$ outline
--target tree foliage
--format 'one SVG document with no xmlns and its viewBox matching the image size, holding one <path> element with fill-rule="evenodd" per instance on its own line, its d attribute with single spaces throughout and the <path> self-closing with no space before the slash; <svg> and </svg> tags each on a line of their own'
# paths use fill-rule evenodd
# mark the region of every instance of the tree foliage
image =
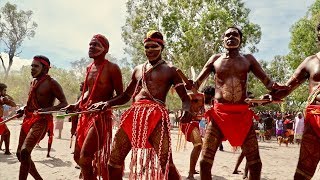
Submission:
<svg viewBox="0 0 320 180">
<path fill-rule="evenodd" d="M 290 51 L 287 57 L 292 68 L 295 69 L 302 61 L 304 59 L 309 56 L 318 52 L 319 50 L 317 45 L 316 34 L 316 27 L 320 22 L 320 0 L 316 0 L 312 6 L 308 9 L 307 14 L 295 23 L 293 25 L 291 28 L 291 38 L 289 46 Z"/>
<path fill-rule="evenodd" d="M 24 66 L 19 70 L 21 71 L 12 71 L 6 83 L 8 87 L 7 92 L 10 96 L 12 96 L 17 104 L 26 104 L 26 102 L 28 98 L 28 94 L 30 87 L 30 82 L 32 81 L 32 77 L 30 73 L 31 71 L 30 66 Z M 60 68 L 52 67 L 51 69 L 50 67 L 49 75 L 56 80 L 61 85 L 67 99 L 69 103 L 74 103 L 79 93 L 79 80 L 75 78 L 75 71 L 71 70 L 67 70 Z"/>
<path fill-rule="evenodd" d="M 2 57 L 0 56 L 5 73 L 5 80 L 8 75 L 13 62 L 14 57 L 20 55 L 19 49 L 22 45 L 23 41 L 27 38 L 29 39 L 35 36 L 35 30 L 38 24 L 32 21 L 32 16 L 33 12 L 30 10 L 26 11 L 22 10 L 18 10 L 17 6 L 8 2 L 5 6 L 1 8 L 0 15 L 0 41 L 2 42 L 0 47 L 3 51 L 9 55 L 9 61 L 8 66 L 5 65 Z"/>
</svg>

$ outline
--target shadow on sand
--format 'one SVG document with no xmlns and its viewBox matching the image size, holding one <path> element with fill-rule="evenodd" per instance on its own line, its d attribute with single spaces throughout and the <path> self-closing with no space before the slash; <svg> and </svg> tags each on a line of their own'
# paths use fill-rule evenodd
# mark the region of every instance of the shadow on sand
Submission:
<svg viewBox="0 0 320 180">
<path fill-rule="evenodd" d="M 35 161 L 33 162 L 37 162 L 45 165 L 49 167 L 69 167 L 73 166 L 72 162 L 70 161 L 64 161 L 58 158 L 52 157 L 48 158 L 43 159 L 45 160 Z"/>
</svg>

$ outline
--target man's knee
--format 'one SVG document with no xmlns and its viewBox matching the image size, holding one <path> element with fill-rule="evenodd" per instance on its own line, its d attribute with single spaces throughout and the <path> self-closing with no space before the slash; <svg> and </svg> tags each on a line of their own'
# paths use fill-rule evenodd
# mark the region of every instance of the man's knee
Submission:
<svg viewBox="0 0 320 180">
<path fill-rule="evenodd" d="M 255 162 L 248 162 L 249 170 L 253 172 L 261 172 L 262 166 L 262 164 L 260 160 L 259 160 Z"/>
<path fill-rule="evenodd" d="M 212 164 L 205 160 L 206 159 L 201 159 L 203 160 L 200 160 L 200 169 L 203 170 L 210 170 L 211 172 Z"/>
<path fill-rule="evenodd" d="M 79 165 L 82 167 L 88 166 L 92 166 L 92 164 L 93 158 L 89 156 L 81 156 L 79 159 Z"/>
<path fill-rule="evenodd" d="M 30 152 L 26 149 L 22 149 L 20 153 L 20 162 L 24 162 L 30 160 L 31 159 L 30 154 Z"/>
<path fill-rule="evenodd" d="M 194 148 L 193 149 L 197 151 L 201 151 L 202 147 L 202 143 L 198 143 L 200 144 L 194 144 Z"/>
</svg>

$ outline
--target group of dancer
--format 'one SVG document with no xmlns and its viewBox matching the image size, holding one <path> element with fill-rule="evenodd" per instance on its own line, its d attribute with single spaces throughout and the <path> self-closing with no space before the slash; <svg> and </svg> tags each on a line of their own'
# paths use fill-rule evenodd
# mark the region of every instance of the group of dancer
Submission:
<svg viewBox="0 0 320 180">
<path fill-rule="evenodd" d="M 48 75 L 50 67 L 50 60 L 44 56 L 34 56 L 31 66 L 31 73 L 33 80 L 30 85 L 29 95 L 26 106 L 17 111 L 18 116 L 24 116 L 20 134 L 17 155 L 20 162 L 19 180 L 26 179 L 29 173 L 37 180 L 42 179 L 36 168 L 31 156 L 32 150 L 48 130 L 48 125 L 53 119 L 53 115 L 46 112 L 62 110 L 69 112 L 84 112 L 79 117 L 76 132 L 76 144 L 74 154 L 74 160 L 80 166 L 82 179 L 91 180 L 100 176 L 104 179 L 110 179 L 115 180 L 122 179 L 125 159 L 128 153 L 132 150 L 131 157 L 129 179 L 171 179 L 176 180 L 181 178 L 173 162 L 170 133 L 170 122 L 165 102 L 169 89 L 174 87 L 182 102 L 182 111 L 180 119 L 188 140 L 194 143 L 194 148 L 191 154 L 189 176 L 190 180 L 196 172 L 195 167 L 201 151 L 200 170 L 201 179 L 208 180 L 212 178 L 211 171 L 216 152 L 223 140 L 228 140 L 233 147 L 242 147 L 242 155 L 247 158 L 246 164 L 249 174 L 248 179 L 260 180 L 262 165 L 260 158 L 258 144 L 252 121 L 253 112 L 245 101 L 248 96 L 247 89 L 248 75 L 251 71 L 264 85 L 270 91 L 269 95 L 274 99 L 283 99 L 308 78 L 310 95 L 306 112 L 306 127 L 302 138 L 299 161 L 294 178 L 299 180 L 312 178 L 320 158 L 320 94 L 320 53 L 310 56 L 303 61 L 285 85 L 280 85 L 269 78 L 252 54 L 241 54 L 240 49 L 243 36 L 241 30 L 236 27 L 228 27 L 222 37 L 225 52 L 213 55 L 207 62 L 195 81 L 184 82 L 176 67 L 166 62 L 162 57 L 165 42 L 161 33 L 157 31 L 149 31 L 143 41 L 146 58 L 146 62 L 134 68 L 130 82 L 124 91 L 121 72 L 118 65 L 107 60 L 105 56 L 109 49 L 109 42 L 105 36 L 98 34 L 93 37 L 89 44 L 89 57 L 94 60 L 87 68 L 87 72 L 83 83 L 82 94 L 76 103 L 68 105 L 62 89 L 59 83 Z M 209 120 L 203 143 L 199 131 L 192 124 L 199 113 L 201 102 L 205 102 L 205 97 L 200 93 L 196 92 L 207 77 L 214 73 L 215 94 L 212 101 L 207 99 L 205 104 L 210 104 L 205 113 Z M 113 139 L 112 148 L 112 109 L 126 103 L 132 99 L 132 105 L 122 113 L 120 126 Z M 0 105 L 7 104 L 15 107 L 14 101 L 5 93 L 6 87 L 0 84 Z M 5 137 L 6 153 L 9 153 L 9 141 L 10 135 L 6 126 L 0 130 L 0 134 Z M 320 24 L 317 28 L 318 38 L 320 42 Z M 59 102 L 53 105 L 56 98 Z M 188 93 L 192 88 L 194 93 Z"/>
</svg>

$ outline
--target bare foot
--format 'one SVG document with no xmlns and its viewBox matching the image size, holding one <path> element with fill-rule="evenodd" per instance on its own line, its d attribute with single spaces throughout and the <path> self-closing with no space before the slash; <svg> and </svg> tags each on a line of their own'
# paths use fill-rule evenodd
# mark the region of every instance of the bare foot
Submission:
<svg viewBox="0 0 320 180">
<path fill-rule="evenodd" d="M 50 154 L 47 154 L 46 158 L 47 156 L 47 158 L 51 157 Z"/>
<path fill-rule="evenodd" d="M 7 151 L 3 154 L 7 155 L 11 155 L 11 152 Z"/>
<path fill-rule="evenodd" d="M 242 171 L 236 170 L 232 173 L 235 174 L 240 174 L 238 173 Z"/>
<path fill-rule="evenodd" d="M 194 176 L 189 174 L 189 176 L 185 179 L 190 180 L 195 180 Z"/>
</svg>

